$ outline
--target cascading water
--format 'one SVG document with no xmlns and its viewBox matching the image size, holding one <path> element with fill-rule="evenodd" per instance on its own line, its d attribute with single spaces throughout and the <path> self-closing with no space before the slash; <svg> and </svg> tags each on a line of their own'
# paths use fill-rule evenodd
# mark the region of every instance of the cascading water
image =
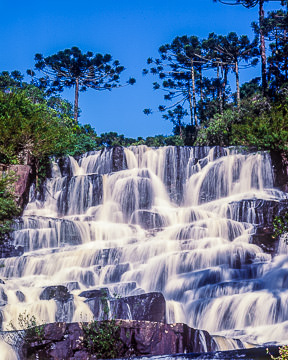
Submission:
<svg viewBox="0 0 288 360">
<path fill-rule="evenodd" d="M 138 147 L 108 149 L 86 154 L 77 161 L 72 158 L 66 159 L 66 167 L 52 166 L 52 177 L 45 182 L 41 196 L 37 195 L 31 187 L 30 200 L 14 234 L 14 244 L 25 246 L 24 256 L 1 260 L 0 276 L 6 284 L 0 284 L 3 316 L 2 329 L 6 329 L 9 322 L 17 323 L 18 315 L 24 312 L 35 315 L 40 322 L 89 320 L 93 316 L 90 309 L 79 294 L 82 290 L 105 287 L 121 296 L 135 295 L 153 291 L 162 292 L 167 300 L 167 322 L 183 322 L 192 327 L 206 330 L 213 334 L 256 344 L 271 342 L 281 343 L 288 339 L 288 264 L 287 249 L 282 244 L 278 254 L 274 259 L 251 241 L 255 226 L 263 221 L 255 210 L 260 202 L 276 202 L 287 198 L 287 194 L 273 189 L 273 175 L 269 153 L 244 154 L 231 149 L 200 147 L 191 148 L 169 147 L 155 149 L 142 146 Z M 65 303 L 45 298 L 43 291 L 47 286 L 66 285 L 72 295 Z M 231 340 L 232 347 L 237 345 Z"/>
</svg>

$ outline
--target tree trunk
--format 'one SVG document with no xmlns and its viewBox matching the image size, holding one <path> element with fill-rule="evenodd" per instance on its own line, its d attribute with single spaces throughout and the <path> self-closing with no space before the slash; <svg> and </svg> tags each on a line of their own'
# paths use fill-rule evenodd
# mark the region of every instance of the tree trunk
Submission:
<svg viewBox="0 0 288 360">
<path fill-rule="evenodd" d="M 189 98 L 189 102 L 190 116 L 191 124 L 192 126 L 194 122 L 193 117 L 193 111 L 192 98 L 190 84 L 189 82 L 188 94 Z"/>
<path fill-rule="evenodd" d="M 192 87 L 193 105 L 194 123 L 197 128 L 198 124 L 196 108 L 196 98 L 195 81 L 195 76 L 194 63 L 192 59 L 191 61 L 191 71 Z"/>
<path fill-rule="evenodd" d="M 228 67 L 227 64 L 224 68 L 223 86 L 222 95 L 222 103 L 223 109 L 225 108 L 226 100 L 226 88 L 228 80 Z"/>
<path fill-rule="evenodd" d="M 262 83 L 262 87 L 264 95 L 268 94 L 267 93 L 267 76 L 266 63 L 266 59 L 265 40 L 263 30 L 264 12 L 263 3 L 264 5 L 264 0 L 260 0 L 259 3 L 259 19 L 260 37 L 260 41 L 261 61 L 261 65 Z"/>
<path fill-rule="evenodd" d="M 78 108 L 79 92 L 79 78 L 76 78 L 75 88 L 75 92 L 74 107 L 74 119 L 76 125 L 78 121 Z"/>
<path fill-rule="evenodd" d="M 237 97 L 237 108 L 240 109 L 240 94 L 239 77 L 239 71 L 238 62 L 236 59 L 235 64 L 235 69 L 236 81 Z"/>
<path fill-rule="evenodd" d="M 203 92 L 203 78 L 202 71 L 202 67 L 201 65 L 199 70 L 200 78 L 200 99 L 202 103 L 204 99 Z"/>
<path fill-rule="evenodd" d="M 219 108 L 220 114 L 223 114 L 222 99 L 222 91 L 221 86 L 223 85 L 220 85 L 220 75 L 219 62 L 217 62 L 217 81 L 218 79 L 217 88 L 217 95 L 219 104 Z"/>
</svg>

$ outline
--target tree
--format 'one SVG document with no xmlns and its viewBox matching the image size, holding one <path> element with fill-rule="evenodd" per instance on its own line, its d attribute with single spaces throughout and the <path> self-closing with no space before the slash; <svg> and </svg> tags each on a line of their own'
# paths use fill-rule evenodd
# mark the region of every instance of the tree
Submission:
<svg viewBox="0 0 288 360">
<path fill-rule="evenodd" d="M 267 62 L 268 64 L 268 75 L 270 95 L 274 96 L 275 92 L 286 82 L 288 81 L 288 64 L 287 60 L 288 56 L 288 45 L 287 41 L 288 21 L 288 14 L 281 10 L 269 12 L 267 16 L 264 20 L 264 32 L 265 36 L 269 41 L 270 55 Z M 257 33 L 259 30 L 257 24 L 253 24 L 254 31 Z"/>
<path fill-rule="evenodd" d="M 264 2 L 268 2 L 272 0 L 212 0 L 215 2 L 220 2 L 224 4 L 231 5 L 242 5 L 246 7 L 247 8 L 251 8 L 257 6 L 255 5 L 259 5 L 259 30 L 260 42 L 261 64 L 262 87 L 265 95 L 267 91 L 267 81 L 266 58 L 266 53 L 265 44 L 264 29 L 263 25 L 264 21 Z M 279 0 L 281 3 L 281 5 L 288 4 L 288 0 Z"/>
<path fill-rule="evenodd" d="M 235 32 L 231 32 L 226 36 L 220 36 L 219 46 L 218 44 L 216 48 L 222 54 L 226 55 L 226 58 L 230 60 L 234 67 L 233 70 L 235 72 L 236 80 L 236 87 L 237 107 L 240 108 L 240 92 L 239 69 L 239 65 L 242 60 L 249 64 L 245 66 L 255 66 L 258 60 L 254 57 L 258 55 L 257 46 L 257 39 L 254 39 L 251 43 L 247 36 L 243 35 L 239 37 Z"/>
<path fill-rule="evenodd" d="M 32 165 L 36 173 L 36 179 L 38 178 L 41 161 L 52 155 L 59 155 L 67 152 L 72 145 L 72 133 L 70 128 L 66 124 L 63 118 L 53 109 L 48 107 L 46 103 L 39 103 L 35 104 L 26 96 L 25 92 L 17 93 L 5 93 L 0 91 L 0 160 L 6 164 L 17 163 L 22 163 Z"/>
<path fill-rule="evenodd" d="M 78 106 L 79 92 L 84 91 L 90 88 L 101 91 L 104 90 L 112 90 L 113 88 L 120 87 L 120 74 L 124 71 L 125 67 L 121 66 L 118 60 L 112 61 L 112 56 L 108 54 L 93 54 L 92 52 L 82 53 L 78 47 L 73 47 L 70 49 L 66 49 L 48 57 L 45 57 L 41 54 L 35 54 L 35 68 L 43 72 L 50 81 L 50 88 L 51 92 L 61 92 L 66 87 L 75 87 L 74 108 L 74 116 L 75 122 L 77 122 L 78 116 Z M 131 78 L 125 84 L 135 84 L 135 79 Z"/>
<path fill-rule="evenodd" d="M 206 61 L 202 56 L 201 41 L 195 36 L 189 36 L 185 35 L 180 37 L 176 37 L 171 44 L 165 44 L 159 48 L 160 58 L 156 59 L 149 58 L 147 61 L 148 65 L 151 65 L 150 74 L 157 75 L 162 82 L 161 86 L 157 81 L 153 83 L 154 90 L 161 89 L 165 91 L 164 99 L 170 101 L 174 101 L 173 104 L 167 107 L 162 105 L 158 106 L 160 111 L 168 111 L 177 107 L 179 113 L 179 106 L 183 107 L 182 113 L 185 112 L 184 107 L 186 103 L 188 104 L 190 117 L 192 125 L 198 126 L 196 90 L 196 79 L 200 78 L 200 92 L 202 92 L 202 68 Z M 147 109 L 143 111 L 147 114 L 152 111 Z M 148 70 L 144 68 L 143 73 L 147 74 Z"/>
</svg>

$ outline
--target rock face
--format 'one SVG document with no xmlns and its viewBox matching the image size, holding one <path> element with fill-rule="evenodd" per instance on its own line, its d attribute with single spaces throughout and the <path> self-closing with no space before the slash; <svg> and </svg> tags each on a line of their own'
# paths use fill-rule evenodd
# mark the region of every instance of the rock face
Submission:
<svg viewBox="0 0 288 360">
<path fill-rule="evenodd" d="M 251 236 L 251 242 L 262 248 L 263 251 L 270 254 L 275 254 L 278 244 L 272 237 L 274 233 L 273 223 L 275 216 L 284 215 L 288 207 L 288 199 L 283 199 L 279 201 L 273 200 L 250 199 L 248 200 L 244 200 L 237 202 L 231 202 L 229 205 L 229 209 L 227 213 L 227 217 L 233 220 L 241 222 L 253 223 L 255 226 L 255 232 Z"/>
<path fill-rule="evenodd" d="M 86 298 L 85 302 L 88 304 L 93 314 L 95 319 L 102 319 L 104 315 L 104 307 L 108 299 L 110 305 L 110 312 L 115 319 L 126 319 L 141 320 L 159 322 L 166 322 L 166 303 L 163 294 L 157 292 L 119 298 L 107 299 L 109 295 L 108 289 L 103 289 L 99 290 L 90 290 L 82 292 L 80 296 Z"/>
<path fill-rule="evenodd" d="M 3 243 L 5 244 L 0 245 L 0 258 L 16 257 L 23 255 L 24 251 L 24 247 L 22 246 L 15 246 L 11 244 L 7 243 Z"/>
<path fill-rule="evenodd" d="M 119 357 L 149 355 L 158 355 L 173 354 L 189 352 L 201 352 L 214 350 L 216 345 L 213 339 L 207 332 L 193 329 L 184 324 L 166 324 L 157 322 L 117 320 L 115 326 L 120 327 L 119 338 Z M 21 350 L 20 359 L 63 359 L 67 360 L 72 359 L 84 360 L 91 359 L 97 359 L 96 355 L 90 354 L 88 350 L 84 348 L 82 324 L 76 323 L 54 323 L 45 325 L 44 332 L 44 339 L 40 341 L 30 342 L 24 344 Z"/>
<path fill-rule="evenodd" d="M 274 171 L 274 176 L 275 180 L 274 183 L 275 187 L 276 187 L 284 191 L 288 192 L 288 160 L 284 153 L 280 153 L 275 151 L 271 151 L 270 153 Z"/>
<path fill-rule="evenodd" d="M 122 298 L 111 301 L 112 308 L 116 318 L 121 319 L 129 318 L 136 320 L 143 320 L 161 322 L 166 322 L 166 305 L 164 297 L 162 293 L 158 293 L 154 292 L 156 293 L 151 293 L 132 296 Z"/>
<path fill-rule="evenodd" d="M 31 166 L 27 165 L 12 165 L 9 167 L 9 171 L 11 171 L 15 172 L 15 173 L 18 178 L 15 185 L 15 193 L 18 199 L 18 204 L 22 207 L 28 202 L 29 194 L 29 188 L 31 184 L 31 172 L 32 174 Z"/>
</svg>

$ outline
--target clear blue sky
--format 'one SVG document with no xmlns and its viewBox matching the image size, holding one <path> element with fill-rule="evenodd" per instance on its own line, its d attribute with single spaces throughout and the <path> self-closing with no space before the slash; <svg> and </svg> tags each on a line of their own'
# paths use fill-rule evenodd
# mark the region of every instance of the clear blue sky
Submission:
<svg viewBox="0 0 288 360">
<path fill-rule="evenodd" d="M 157 57 L 158 49 L 162 44 L 169 43 L 177 36 L 186 35 L 196 35 L 203 39 L 211 32 L 226 34 L 231 31 L 235 31 L 239 34 L 248 34 L 252 39 L 251 22 L 258 19 L 257 8 L 248 10 L 241 6 L 227 6 L 208 0 L 183 0 L 179 1 L 165 0 L 148 0 L 144 1 L 134 0 L 77 0 L 53 0 L 45 1 L 25 0 L 0 0 L 0 31 L 2 40 L 0 62 L 0 71 L 19 70 L 23 73 L 34 66 L 34 55 L 39 52 L 46 56 L 76 45 L 84 52 L 89 51 L 96 53 L 109 53 L 127 69 L 121 74 L 124 81 L 132 75 L 138 81 L 135 85 L 113 90 L 109 92 L 98 92 L 92 89 L 80 94 L 79 105 L 82 111 L 80 119 L 80 123 L 90 123 L 98 133 L 114 131 L 129 137 L 146 137 L 158 134 L 171 135 L 172 125 L 156 112 L 148 117 L 143 114 L 143 108 L 156 108 L 159 104 L 163 104 L 163 94 L 159 91 L 152 91 L 152 82 L 157 79 L 149 75 L 143 78 L 142 69 L 146 67 L 147 57 Z M 249 78 L 249 71 L 243 70 L 240 75 L 242 82 Z M 73 89 L 65 92 L 63 96 L 69 100 L 73 100 Z M 232 78 L 230 86 L 234 86 Z M 274 8 L 279 6 L 277 1 Z"/>
</svg>

